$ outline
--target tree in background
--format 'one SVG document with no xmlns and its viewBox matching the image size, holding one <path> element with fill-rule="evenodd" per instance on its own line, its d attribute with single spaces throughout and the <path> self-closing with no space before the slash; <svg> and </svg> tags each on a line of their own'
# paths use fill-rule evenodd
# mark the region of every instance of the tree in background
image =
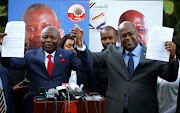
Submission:
<svg viewBox="0 0 180 113">
<path fill-rule="evenodd" d="M 1 0 L 0 3 L 0 31 L 1 33 L 4 32 L 5 27 L 7 22 L 8 22 L 8 0 Z"/>
</svg>

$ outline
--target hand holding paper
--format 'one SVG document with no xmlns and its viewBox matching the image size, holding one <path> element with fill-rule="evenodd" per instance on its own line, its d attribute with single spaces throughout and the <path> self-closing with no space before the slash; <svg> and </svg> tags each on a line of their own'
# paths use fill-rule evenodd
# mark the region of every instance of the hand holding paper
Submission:
<svg viewBox="0 0 180 113">
<path fill-rule="evenodd" d="M 2 43 L 4 36 L 8 35 L 6 34 L 8 33 L 0 33 L 0 43 L 2 46 Z"/>
<path fill-rule="evenodd" d="M 170 41 L 166 41 L 165 44 L 167 50 L 170 51 L 170 58 L 173 59 L 174 59 L 176 50 L 176 45 L 174 43 Z"/>
</svg>

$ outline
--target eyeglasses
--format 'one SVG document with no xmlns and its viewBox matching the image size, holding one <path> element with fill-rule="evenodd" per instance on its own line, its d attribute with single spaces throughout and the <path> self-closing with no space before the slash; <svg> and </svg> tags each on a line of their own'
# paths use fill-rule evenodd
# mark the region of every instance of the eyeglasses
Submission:
<svg viewBox="0 0 180 113">
<path fill-rule="evenodd" d="M 127 36 L 131 37 L 137 32 L 135 31 L 130 31 L 130 32 L 122 34 L 120 34 L 120 38 L 126 38 Z"/>
</svg>

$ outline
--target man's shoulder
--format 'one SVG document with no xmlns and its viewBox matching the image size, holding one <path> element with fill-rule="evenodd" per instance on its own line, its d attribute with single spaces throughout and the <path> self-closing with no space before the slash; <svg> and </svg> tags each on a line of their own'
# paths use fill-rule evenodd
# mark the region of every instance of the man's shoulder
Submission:
<svg viewBox="0 0 180 113">
<path fill-rule="evenodd" d="M 122 51 L 124 49 L 121 47 L 119 47 L 115 45 L 111 44 L 109 45 L 107 50 L 110 51 Z"/>
</svg>

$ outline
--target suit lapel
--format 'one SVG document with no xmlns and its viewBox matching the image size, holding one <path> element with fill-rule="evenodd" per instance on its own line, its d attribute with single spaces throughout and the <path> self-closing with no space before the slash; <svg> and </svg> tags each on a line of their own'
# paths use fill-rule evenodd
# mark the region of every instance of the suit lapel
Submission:
<svg viewBox="0 0 180 113">
<path fill-rule="evenodd" d="M 119 56 L 114 58 L 118 58 L 117 61 L 120 62 L 120 67 L 123 69 L 120 71 L 125 71 L 122 73 L 126 73 L 124 74 L 123 75 L 126 80 L 129 80 L 129 74 L 125 63 L 122 55 L 123 51 L 123 49 L 124 48 L 120 47 L 117 53 L 117 56 Z M 118 62 L 118 64 L 119 64 L 119 63 Z"/>
<path fill-rule="evenodd" d="M 43 50 L 42 47 L 38 50 L 37 58 L 38 56 L 39 58 L 39 63 L 40 65 L 48 76 L 49 76 L 48 72 L 45 66 L 44 59 L 45 61 L 45 55 Z"/>
</svg>

